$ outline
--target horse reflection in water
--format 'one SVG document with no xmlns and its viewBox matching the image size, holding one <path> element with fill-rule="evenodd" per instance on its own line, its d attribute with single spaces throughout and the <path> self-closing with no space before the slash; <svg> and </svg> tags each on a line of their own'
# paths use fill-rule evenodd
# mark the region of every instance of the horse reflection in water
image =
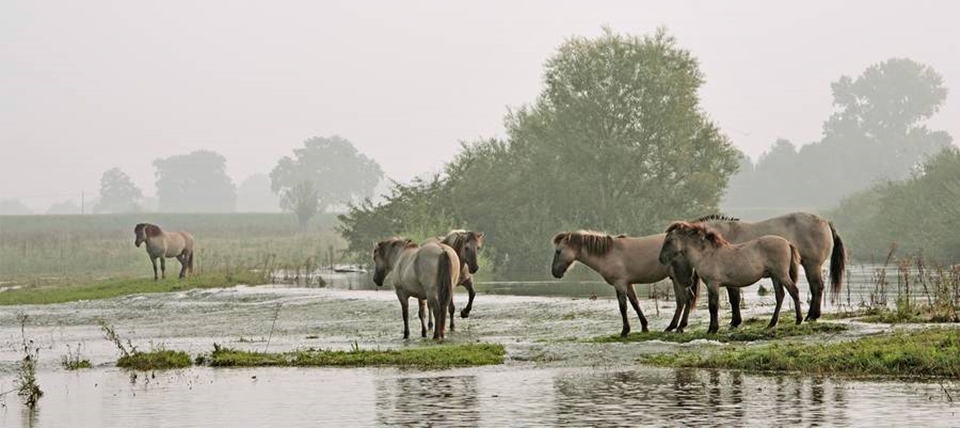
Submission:
<svg viewBox="0 0 960 428">
<path fill-rule="evenodd" d="M 377 423 L 382 426 L 477 426 L 482 418 L 479 410 L 477 377 L 473 375 L 461 376 L 379 378 L 376 384 L 376 401 Z"/>
</svg>

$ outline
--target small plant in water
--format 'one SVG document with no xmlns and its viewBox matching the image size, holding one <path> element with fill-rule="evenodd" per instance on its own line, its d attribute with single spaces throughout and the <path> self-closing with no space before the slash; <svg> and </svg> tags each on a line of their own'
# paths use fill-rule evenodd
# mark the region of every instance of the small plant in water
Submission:
<svg viewBox="0 0 960 428">
<path fill-rule="evenodd" d="M 61 365 L 68 370 L 75 370 L 92 367 L 90 361 L 81 357 L 82 349 L 82 344 L 78 343 L 75 351 L 68 343 L 67 348 L 67 354 L 61 356 Z"/>
<path fill-rule="evenodd" d="M 25 355 L 18 366 L 17 371 L 17 378 L 15 382 L 19 396 L 24 400 L 24 404 L 31 409 L 34 409 L 43 392 L 37 383 L 36 376 L 36 364 L 39 357 L 39 347 L 35 347 L 33 341 L 26 338 L 25 333 L 25 326 L 28 320 L 28 316 L 21 312 L 17 317 L 21 327 L 22 345 L 22 349 Z"/>
</svg>

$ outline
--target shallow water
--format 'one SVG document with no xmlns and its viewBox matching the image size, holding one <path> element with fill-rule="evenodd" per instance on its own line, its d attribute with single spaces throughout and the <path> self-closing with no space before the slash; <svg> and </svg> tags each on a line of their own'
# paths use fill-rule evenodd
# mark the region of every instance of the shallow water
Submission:
<svg viewBox="0 0 960 428">
<path fill-rule="evenodd" d="M 587 343 L 575 340 L 619 333 L 620 319 L 614 299 L 479 294 L 470 319 L 455 318 L 458 328 L 447 337 L 450 343 L 483 341 L 505 344 L 508 354 L 503 366 L 433 371 L 354 368 L 278 368 L 216 369 L 204 367 L 133 375 L 113 367 L 118 351 L 104 339 L 97 322 L 103 318 L 124 338 L 143 349 L 162 347 L 198 354 L 211 351 L 214 342 L 241 349 L 279 351 L 310 347 L 327 349 L 416 347 L 431 344 L 430 340 L 402 340 L 399 306 L 392 290 L 341 289 L 334 285 L 323 289 L 282 286 L 245 287 L 140 295 L 106 300 L 15 308 L 31 317 L 24 332 L 40 349 L 38 380 L 45 393 L 36 412 L 27 411 L 14 394 L 4 395 L 0 409 L 0 426 L 62 427 L 67 426 L 382 426 L 405 425 L 520 426 L 567 425 L 746 425 L 892 425 L 955 426 L 958 406 L 951 403 L 944 388 L 956 399 L 959 384 L 848 380 L 800 375 L 762 376 L 723 371 L 657 369 L 636 363 L 640 356 L 652 353 L 725 346 L 714 343 Z M 13 310 L 0 310 L 0 392 L 12 389 L 22 336 Z M 641 301 L 653 329 L 663 329 L 672 314 L 672 301 Z M 95 364 L 93 369 L 69 372 L 60 367 L 60 357 L 80 343 L 83 356 Z M 746 316 L 766 317 L 772 297 L 748 292 Z M 830 337 L 830 341 L 881 330 L 887 327 L 854 323 L 852 332 Z M 699 310 L 692 315 L 691 329 L 705 329 L 707 311 Z M 523 288 L 523 282 L 490 285 Z M 456 302 L 462 307 L 467 297 L 458 292 Z"/>
</svg>

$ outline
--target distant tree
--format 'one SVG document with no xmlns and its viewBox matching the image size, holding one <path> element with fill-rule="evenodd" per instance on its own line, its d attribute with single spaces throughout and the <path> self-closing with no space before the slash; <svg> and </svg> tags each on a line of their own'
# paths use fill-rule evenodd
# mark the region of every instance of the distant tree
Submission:
<svg viewBox="0 0 960 428">
<path fill-rule="evenodd" d="M 310 219 L 320 211 L 320 199 L 316 189 L 311 181 L 303 181 L 290 188 L 283 189 L 280 201 L 280 206 L 285 210 L 296 213 L 301 230 L 306 230 Z"/>
<path fill-rule="evenodd" d="M 370 197 L 375 186 L 379 183 L 383 176 L 380 166 L 373 160 L 358 152 L 351 142 L 338 136 L 325 137 L 314 137 L 304 141 L 304 147 L 294 149 L 294 156 L 281 158 L 270 174 L 272 191 L 283 198 L 303 182 L 311 182 L 316 195 L 318 209 L 312 213 L 325 211 L 331 204 L 356 202 L 366 197 Z M 302 187 L 295 195 L 306 196 Z M 300 217 L 301 222 L 309 221 L 309 217 Z M 285 209 L 290 209 L 288 204 Z"/>
<path fill-rule="evenodd" d="M 139 202 L 143 195 L 141 191 L 133 182 L 129 176 L 120 169 L 115 167 L 104 172 L 101 178 L 100 191 L 100 199 L 94 209 L 97 212 L 114 213 L 135 212 L 140 210 L 139 206 Z"/>
<path fill-rule="evenodd" d="M 226 174 L 225 158 L 219 154 L 211 151 L 201 150 L 189 154 L 172 156 L 164 159 L 157 159 L 152 163 L 156 169 L 156 182 L 159 210 L 166 212 L 231 212 L 235 210 L 236 200 L 236 189 L 230 178 Z"/>
<path fill-rule="evenodd" d="M 27 215 L 32 214 L 32 210 L 31 210 L 26 206 L 18 199 L 6 199 L 4 200 L 0 200 L 0 215 Z"/>
<path fill-rule="evenodd" d="M 52 204 L 45 213 L 48 214 L 55 215 L 74 214 L 80 214 L 80 207 L 75 204 L 71 199 L 66 201 Z"/>
<path fill-rule="evenodd" d="M 279 199 L 271 190 L 271 182 L 269 176 L 265 174 L 254 174 L 243 180 L 238 188 L 237 197 L 237 211 L 242 212 L 276 212 L 280 210 Z"/>
</svg>

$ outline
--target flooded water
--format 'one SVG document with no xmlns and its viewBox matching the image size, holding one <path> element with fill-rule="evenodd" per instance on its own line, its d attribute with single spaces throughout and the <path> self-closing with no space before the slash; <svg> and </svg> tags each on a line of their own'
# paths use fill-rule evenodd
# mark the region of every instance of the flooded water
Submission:
<svg viewBox="0 0 960 428">
<path fill-rule="evenodd" d="M 127 372 L 113 366 L 118 356 L 115 346 L 104 339 L 98 324 L 101 319 L 112 325 L 120 336 L 143 349 L 166 347 L 195 355 L 211 351 L 214 343 L 241 349 L 276 352 L 301 348 L 348 349 L 355 344 L 366 349 L 429 346 L 430 340 L 402 340 L 399 308 L 393 290 L 371 288 L 362 275 L 346 274 L 322 287 L 263 286 L 140 295 L 106 300 L 15 308 L 30 316 L 24 333 L 40 350 L 38 381 L 45 393 L 35 411 L 28 411 L 13 392 L 0 397 L 0 427 L 260 426 L 375 426 L 420 425 L 490 426 L 601 425 L 670 426 L 896 425 L 957 426 L 960 382 L 914 382 L 857 380 L 798 374 L 774 376 L 725 371 L 660 369 L 636 362 L 645 354 L 726 346 L 715 343 L 589 343 L 577 340 L 619 333 L 620 317 L 607 285 L 587 282 L 541 283 L 503 282 L 482 284 L 470 319 L 456 318 L 456 330 L 448 334 L 448 343 L 488 342 L 504 344 L 508 360 L 501 366 L 432 371 L 364 368 L 266 368 L 216 369 L 205 367 L 146 373 Z M 0 393 L 14 389 L 15 365 L 20 358 L 21 331 L 14 311 L 0 310 Z M 640 302 L 654 329 L 664 329 L 673 311 L 672 299 Z M 61 357 L 79 344 L 95 368 L 68 372 L 60 364 Z M 773 297 L 757 295 L 755 286 L 746 290 L 747 316 L 766 317 Z M 851 331 L 828 340 L 883 330 L 883 326 L 853 323 Z M 699 309 L 691 315 L 691 329 L 705 329 L 707 312 Z M 551 287 L 558 288 L 547 296 L 529 295 Z M 456 302 L 462 307 L 467 296 L 458 292 Z"/>
</svg>

